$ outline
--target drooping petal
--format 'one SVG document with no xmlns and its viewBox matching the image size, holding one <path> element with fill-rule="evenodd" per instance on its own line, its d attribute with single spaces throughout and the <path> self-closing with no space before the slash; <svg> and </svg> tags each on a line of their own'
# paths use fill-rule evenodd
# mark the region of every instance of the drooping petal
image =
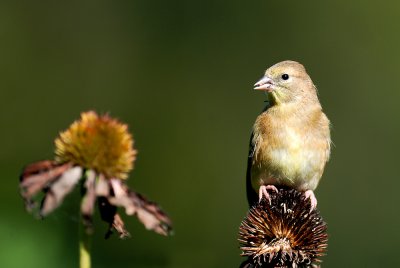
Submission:
<svg viewBox="0 0 400 268">
<path fill-rule="evenodd" d="M 22 190 L 22 194 L 24 198 L 31 198 L 37 193 L 44 188 L 47 184 L 51 182 L 72 166 L 70 163 L 58 164 L 53 161 L 45 160 L 28 165 L 23 171 L 20 177 L 20 186 Z"/>
<path fill-rule="evenodd" d="M 96 200 L 96 186 L 95 182 L 96 176 L 95 172 L 92 170 L 88 170 L 86 173 L 86 179 L 84 187 L 85 187 L 85 192 L 82 198 L 81 205 L 81 211 L 83 222 L 85 226 L 88 233 L 92 232 L 92 217 L 94 209 L 94 205 Z"/>
<path fill-rule="evenodd" d="M 112 221 L 112 226 L 119 234 L 122 239 L 130 237 L 130 233 L 125 229 L 125 227 L 124 223 L 122 219 L 118 213 L 117 212 L 114 216 L 113 223 Z"/>
<path fill-rule="evenodd" d="M 168 216 L 166 215 L 156 203 L 148 200 L 143 196 L 128 189 L 126 185 L 121 182 L 123 181 L 116 179 L 111 179 L 110 183 L 114 193 L 114 196 L 109 198 L 110 203 L 116 206 L 120 206 L 124 207 L 127 215 L 136 215 L 141 223 L 144 225 L 146 229 L 155 231 L 157 234 L 167 235 L 171 234 L 172 228 L 172 223 Z"/>
<path fill-rule="evenodd" d="M 161 209 L 157 203 L 148 200 L 143 196 L 138 193 L 131 191 L 129 195 L 133 203 L 137 202 L 137 216 L 140 221 L 145 225 L 146 229 L 155 231 L 156 233 L 167 236 L 171 234 L 172 230 L 172 222 L 169 218 Z"/>
<path fill-rule="evenodd" d="M 137 206 L 134 205 L 128 195 L 128 190 L 122 182 L 118 179 L 111 179 L 110 182 L 111 187 L 113 191 L 113 196 L 109 198 L 110 203 L 116 206 L 124 207 L 125 209 L 125 213 L 128 215 L 132 215 L 136 212 Z"/>
<path fill-rule="evenodd" d="M 119 233 L 120 238 L 125 238 L 130 237 L 129 233 L 125 228 L 124 222 L 120 216 L 117 212 L 117 207 L 113 205 L 110 204 L 107 197 L 103 196 L 99 197 L 98 198 L 98 204 L 100 213 L 102 220 L 108 223 L 109 223 L 109 228 L 105 236 L 106 239 L 110 237 L 110 236 L 113 232 L 113 228 L 114 229 Z"/>
<path fill-rule="evenodd" d="M 107 196 L 107 198 L 110 194 L 110 188 L 109 184 L 107 180 L 103 174 L 99 174 L 98 177 L 96 185 L 96 195 L 99 196 Z"/>
<path fill-rule="evenodd" d="M 43 216 L 45 216 L 51 212 L 61 204 L 65 196 L 70 192 L 80 179 L 82 175 L 82 168 L 78 166 L 75 166 L 66 171 L 52 184 L 50 186 L 47 192 L 43 201 L 40 214 Z"/>
</svg>

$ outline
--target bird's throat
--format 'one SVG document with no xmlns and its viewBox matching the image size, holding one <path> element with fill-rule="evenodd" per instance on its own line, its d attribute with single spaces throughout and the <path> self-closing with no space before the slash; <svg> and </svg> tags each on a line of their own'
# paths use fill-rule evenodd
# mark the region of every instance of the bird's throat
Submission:
<svg viewBox="0 0 400 268">
<path fill-rule="evenodd" d="M 277 91 L 270 91 L 272 92 L 268 92 L 268 100 L 271 105 L 278 105 L 282 103 L 279 97 L 279 95 Z"/>
</svg>

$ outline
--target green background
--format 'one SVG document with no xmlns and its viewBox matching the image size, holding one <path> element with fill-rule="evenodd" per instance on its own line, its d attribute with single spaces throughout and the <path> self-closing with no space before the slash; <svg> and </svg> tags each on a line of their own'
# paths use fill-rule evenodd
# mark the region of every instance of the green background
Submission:
<svg viewBox="0 0 400 268">
<path fill-rule="evenodd" d="M 0 3 L 0 173 L 1 177 L 0 198 L 0 267 L 77 267 L 77 215 L 78 195 L 76 190 L 58 210 L 43 221 L 37 220 L 25 212 L 18 190 L 18 177 L 23 166 L 28 163 L 53 157 L 53 139 L 84 111 L 94 109 L 99 112 L 107 112 L 128 124 L 135 138 L 139 155 L 128 184 L 137 191 L 160 203 L 174 220 L 175 236 L 166 238 L 147 231 L 133 218 L 124 217 L 133 238 L 121 241 L 115 236 L 108 240 L 102 239 L 107 225 L 96 219 L 93 250 L 93 267 L 238 267 L 240 261 L 237 237 L 238 226 L 248 210 L 245 195 L 245 174 L 249 136 L 253 122 L 263 107 L 265 96 L 252 90 L 252 85 L 260 78 L 267 67 L 281 60 L 291 59 L 303 62 L 317 87 L 324 110 L 332 122 L 333 151 L 332 156 L 316 194 L 319 208 L 329 227 L 329 250 L 322 267 L 378 267 L 399 266 L 398 249 L 400 218 L 399 207 L 399 125 L 400 5 L 399 1 L 332 1 L 326 4 L 319 1 L 159 1 L 13 1 Z"/>
</svg>

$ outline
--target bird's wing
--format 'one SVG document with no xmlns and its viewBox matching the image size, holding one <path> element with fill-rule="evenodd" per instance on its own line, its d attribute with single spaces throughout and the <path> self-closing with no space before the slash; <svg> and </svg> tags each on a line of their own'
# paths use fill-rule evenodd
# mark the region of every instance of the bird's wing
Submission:
<svg viewBox="0 0 400 268">
<path fill-rule="evenodd" d="M 250 207 L 258 201 L 258 196 L 255 190 L 253 189 L 251 181 L 251 172 L 253 161 L 254 153 L 253 134 L 254 136 L 253 131 L 250 138 L 249 151 L 247 164 L 246 181 L 246 187 L 247 197 L 248 203 Z"/>
<path fill-rule="evenodd" d="M 250 139 L 249 147 L 249 151 L 247 164 L 246 181 L 247 201 L 248 199 L 249 206 L 251 206 L 258 202 L 258 193 L 253 189 L 251 181 L 251 171 L 253 162 L 254 152 L 255 147 L 253 143 L 253 137 L 254 133 L 252 132 Z M 270 106 L 271 105 L 267 102 L 266 101 L 266 105 L 262 112 L 265 112 Z"/>
</svg>

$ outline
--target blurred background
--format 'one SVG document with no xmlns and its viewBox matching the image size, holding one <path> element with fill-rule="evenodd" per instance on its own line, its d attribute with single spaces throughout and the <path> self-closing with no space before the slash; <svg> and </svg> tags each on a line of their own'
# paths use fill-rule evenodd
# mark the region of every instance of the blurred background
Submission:
<svg viewBox="0 0 400 268">
<path fill-rule="evenodd" d="M 107 241 L 103 238 L 107 227 L 105 223 L 96 220 L 93 250 L 93 267 L 238 267 L 241 260 L 237 237 L 238 228 L 247 211 L 245 192 L 245 175 L 249 138 L 253 122 L 264 105 L 265 96 L 251 88 L 269 66 L 281 60 L 291 59 L 303 62 L 317 87 L 324 110 L 332 122 L 333 151 L 332 156 L 316 194 L 320 211 L 328 223 L 330 239 L 328 253 L 323 259 L 323 267 L 378 267 L 399 266 L 398 249 L 400 218 L 398 189 L 400 185 L 399 173 L 400 91 L 398 79 L 400 66 L 400 1 L 336 1 L 328 3 L 305 1 L 250 1 L 154 1 L 147 1 L 1 1 L 0 6 L 0 146 L 0 173 L 2 180 L 0 191 L 0 208 L 3 213 L 0 223 L 0 267 L 78 267 L 77 247 L 78 195 L 75 191 L 57 211 L 44 220 L 38 220 L 25 212 L 18 188 L 19 173 L 25 164 L 39 160 L 53 158 L 53 139 L 84 111 L 92 109 L 102 113 L 107 112 L 128 124 L 134 136 L 139 155 L 128 184 L 137 191 L 160 203 L 174 220 L 175 236 L 168 238 L 147 231 L 133 218 L 125 217 L 132 239 L 119 240 L 116 235 Z"/>
</svg>

